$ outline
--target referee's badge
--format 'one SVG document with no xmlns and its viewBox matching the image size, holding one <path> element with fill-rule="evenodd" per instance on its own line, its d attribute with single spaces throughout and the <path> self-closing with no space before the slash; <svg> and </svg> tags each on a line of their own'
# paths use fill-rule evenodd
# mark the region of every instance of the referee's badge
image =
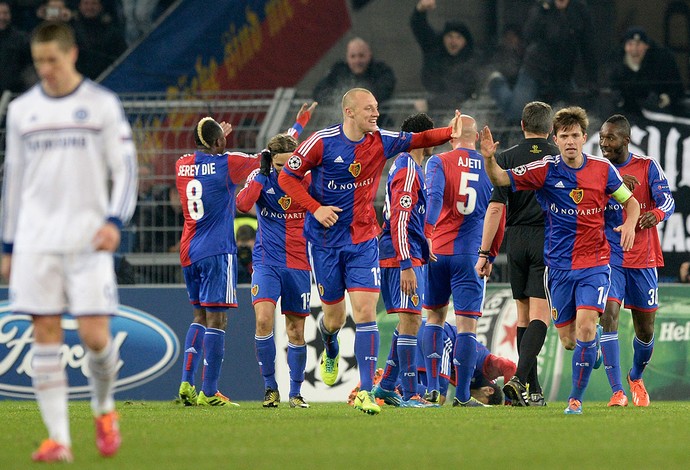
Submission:
<svg viewBox="0 0 690 470">
<path fill-rule="evenodd" d="M 281 206 L 284 211 L 288 210 L 291 204 L 291 197 L 284 195 L 278 200 L 278 204 Z"/>
<path fill-rule="evenodd" d="M 259 291 L 259 287 L 258 284 L 254 284 L 251 288 L 251 292 L 252 296 L 256 297 Z"/>
<path fill-rule="evenodd" d="M 529 152 L 534 154 L 538 154 L 542 153 L 542 151 L 539 147 L 538 145 L 534 144 Z"/>
<path fill-rule="evenodd" d="M 571 190 L 570 194 L 569 194 L 572 200 L 577 204 L 578 204 L 582 201 L 584 193 L 584 189 L 576 189 L 578 188 Z"/>
<path fill-rule="evenodd" d="M 361 172 L 361 163 L 356 161 L 349 165 L 349 171 L 355 178 L 359 176 Z"/>
</svg>

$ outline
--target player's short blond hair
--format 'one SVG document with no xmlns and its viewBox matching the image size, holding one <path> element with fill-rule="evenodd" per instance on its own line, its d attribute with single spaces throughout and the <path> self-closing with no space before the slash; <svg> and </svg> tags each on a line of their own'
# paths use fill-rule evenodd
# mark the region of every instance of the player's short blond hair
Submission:
<svg viewBox="0 0 690 470">
<path fill-rule="evenodd" d="M 32 33 L 31 40 L 31 44 L 45 43 L 50 42 L 56 42 L 62 51 L 67 51 L 76 46 L 76 41 L 74 32 L 71 26 L 63 22 L 57 21 L 46 21 L 37 26 Z"/>
</svg>

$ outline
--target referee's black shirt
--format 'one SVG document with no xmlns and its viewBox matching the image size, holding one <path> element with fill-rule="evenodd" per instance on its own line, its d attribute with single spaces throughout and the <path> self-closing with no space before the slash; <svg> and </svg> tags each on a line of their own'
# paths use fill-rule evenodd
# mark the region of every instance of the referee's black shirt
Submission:
<svg viewBox="0 0 690 470">
<path fill-rule="evenodd" d="M 534 191 L 513 191 L 509 185 L 504 187 L 495 187 L 491 195 L 490 201 L 502 203 L 507 205 L 506 226 L 544 226 L 544 220 L 542 209 L 536 199 Z M 560 155 L 560 149 L 549 140 L 541 138 L 526 138 L 523 142 L 500 153 L 496 158 L 498 165 L 504 169 L 511 169 L 543 158 L 548 155 Z"/>
</svg>

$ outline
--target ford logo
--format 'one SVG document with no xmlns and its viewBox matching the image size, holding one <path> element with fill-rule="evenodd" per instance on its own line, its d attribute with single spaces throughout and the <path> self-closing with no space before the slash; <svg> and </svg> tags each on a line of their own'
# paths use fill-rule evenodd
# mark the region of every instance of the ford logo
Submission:
<svg viewBox="0 0 690 470">
<path fill-rule="evenodd" d="M 115 384 L 115 392 L 137 387 L 154 379 L 166 372 L 176 362 L 180 349 L 179 341 L 170 327 L 155 317 L 135 308 L 120 305 L 116 313 L 111 319 L 111 328 L 114 344 L 119 350 L 118 378 Z M 8 301 L 0 302 L 0 395 L 17 398 L 33 398 L 31 359 L 31 345 L 33 341 L 33 326 L 29 315 L 11 313 Z M 90 389 L 87 378 L 90 374 L 85 356 L 85 351 L 79 340 L 77 322 L 71 315 L 63 315 L 62 326 L 65 332 L 65 340 L 61 350 L 62 362 L 68 374 L 70 398 L 86 398 L 90 396 Z"/>
</svg>

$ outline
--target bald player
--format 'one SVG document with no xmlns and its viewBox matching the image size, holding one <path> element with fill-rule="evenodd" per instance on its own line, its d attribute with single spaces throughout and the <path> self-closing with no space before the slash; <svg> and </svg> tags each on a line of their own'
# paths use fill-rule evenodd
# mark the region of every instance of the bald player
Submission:
<svg viewBox="0 0 690 470">
<path fill-rule="evenodd" d="M 477 351 L 476 331 L 477 321 L 481 314 L 485 288 L 485 279 L 479 277 L 474 269 L 482 239 L 483 221 L 493 187 L 484 169 L 483 157 L 476 150 L 478 134 L 475 120 L 471 116 L 461 115 L 462 129 L 460 137 L 451 139 L 452 151 L 432 156 L 426 166 L 427 210 L 425 235 L 429 241 L 432 262 L 428 268 L 428 281 L 423 305 L 428 310 L 427 321 L 422 345 L 427 371 L 427 400 L 438 403 L 439 397 L 439 370 L 443 347 L 443 328 L 450 297 L 453 295 L 457 332 L 452 363 L 456 369 L 458 381 L 453 406 L 486 406 L 470 396 L 470 382 L 474 373 Z"/>
<path fill-rule="evenodd" d="M 377 124 L 379 113 L 377 100 L 368 89 L 355 88 L 348 91 L 342 98 L 343 123 L 316 132 L 299 146 L 288 160 L 279 177 L 279 184 L 293 200 L 308 210 L 304 230 L 310 262 L 317 283 L 324 313 L 318 325 L 324 344 L 320 367 L 322 379 L 327 386 L 337 384 L 339 355 L 338 334 L 346 319 L 344 294 L 346 289 L 351 301 L 356 328 L 354 351 L 360 375 L 361 388 L 354 400 L 354 407 L 368 414 L 377 414 L 381 411 L 371 392 L 378 357 L 379 335 L 376 319 L 376 308 L 381 284 L 377 235 L 381 232 L 374 210 L 373 202 L 386 160 L 410 149 L 439 145 L 460 134 L 458 111 L 450 126 L 416 133 L 380 130 Z M 308 192 L 300 182 L 309 170 L 313 180 Z"/>
</svg>

